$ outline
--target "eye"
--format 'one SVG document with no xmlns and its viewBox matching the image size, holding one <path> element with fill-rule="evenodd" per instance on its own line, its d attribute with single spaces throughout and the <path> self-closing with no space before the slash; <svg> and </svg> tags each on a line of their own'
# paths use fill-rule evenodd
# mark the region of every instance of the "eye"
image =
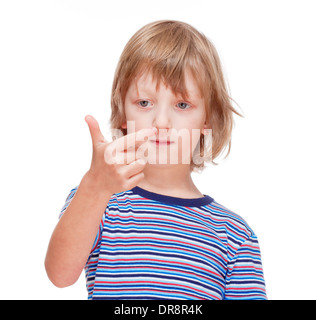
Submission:
<svg viewBox="0 0 316 320">
<path fill-rule="evenodd" d="M 184 110 L 189 108 L 192 106 L 185 102 L 180 102 L 178 103 L 177 104 L 177 105 L 179 108 Z"/>
<path fill-rule="evenodd" d="M 149 106 L 152 104 L 147 100 L 141 100 L 137 102 L 138 105 L 144 108 Z"/>
</svg>

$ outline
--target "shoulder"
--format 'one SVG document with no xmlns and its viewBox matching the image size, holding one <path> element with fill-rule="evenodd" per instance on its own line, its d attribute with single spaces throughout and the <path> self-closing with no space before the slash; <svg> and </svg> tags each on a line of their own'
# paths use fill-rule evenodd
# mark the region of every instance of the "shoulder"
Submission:
<svg viewBox="0 0 316 320">
<path fill-rule="evenodd" d="M 259 245 L 257 237 L 253 230 L 245 220 L 242 216 L 215 201 L 213 201 L 209 206 L 208 204 L 208 209 L 217 228 L 221 230 L 221 239 L 225 244 L 227 251 L 227 257 L 229 260 L 233 259 L 240 250 L 245 250 L 245 248 L 250 248 L 251 251 L 255 250 L 259 250 Z"/>
<path fill-rule="evenodd" d="M 66 201 L 67 201 L 71 200 L 74 196 L 78 188 L 78 186 L 77 186 L 72 189 L 71 190 L 68 195 L 66 199 Z"/>
<path fill-rule="evenodd" d="M 228 241 L 234 242 L 237 245 L 242 243 L 250 238 L 255 238 L 256 236 L 253 230 L 241 215 L 231 210 L 219 203 L 214 200 L 207 206 L 206 206 L 209 211 L 211 216 L 215 223 L 223 228 L 225 228 L 226 234 Z"/>
<path fill-rule="evenodd" d="M 142 202 L 146 202 L 148 206 L 148 199 L 145 199 L 132 191 L 133 190 L 127 190 L 125 191 L 113 194 L 112 195 L 110 199 L 108 204 L 109 206 L 114 205 L 124 205 L 122 206 L 128 205 L 132 203 Z"/>
<path fill-rule="evenodd" d="M 67 196 L 64 204 L 59 214 L 59 219 L 60 219 L 70 203 L 74 196 L 78 188 L 78 186 L 77 186 L 70 190 L 70 191 Z"/>
</svg>

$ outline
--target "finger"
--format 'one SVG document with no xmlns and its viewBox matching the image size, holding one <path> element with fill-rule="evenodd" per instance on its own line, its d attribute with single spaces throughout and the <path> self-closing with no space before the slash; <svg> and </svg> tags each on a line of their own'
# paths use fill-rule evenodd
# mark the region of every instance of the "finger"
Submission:
<svg viewBox="0 0 316 320">
<path fill-rule="evenodd" d="M 138 159 L 132 164 L 126 167 L 128 167 L 133 168 L 128 172 L 129 174 L 129 179 L 128 181 L 130 185 L 130 189 L 131 189 L 136 186 L 144 179 L 145 175 L 143 171 L 146 165 L 146 160 L 142 159 Z"/>
<path fill-rule="evenodd" d="M 143 172 L 139 172 L 139 173 L 131 177 L 128 182 L 129 184 L 128 190 L 129 188 L 129 190 L 133 188 L 139 184 L 144 178 L 145 176 Z"/>
<path fill-rule="evenodd" d="M 137 159 L 128 165 L 120 168 L 121 172 L 126 179 L 130 179 L 133 176 L 143 171 L 147 163 L 148 162 L 144 159 Z"/>
<path fill-rule="evenodd" d="M 97 121 L 93 116 L 89 115 L 88 114 L 85 118 L 85 120 L 88 125 L 92 141 L 93 145 L 95 146 L 100 143 L 104 143 L 107 142 L 101 132 L 100 129 L 99 125 Z"/>
<path fill-rule="evenodd" d="M 124 152 L 116 152 L 116 150 L 115 149 L 111 155 L 107 149 L 105 152 L 104 156 L 105 162 L 108 164 L 125 165 L 133 164 L 132 163 L 139 159 L 143 159 L 147 161 L 146 157 L 144 157 L 144 151 L 142 152 L 138 152 L 139 148 L 135 153 L 135 150 L 131 150 Z M 141 145 L 145 147 L 145 144 Z"/>
<path fill-rule="evenodd" d="M 157 130 L 156 128 L 146 128 L 121 137 L 115 140 L 111 143 L 111 148 L 112 150 L 116 150 L 117 152 L 121 152 L 137 145 L 140 145 L 147 141 L 150 137 L 156 134 Z"/>
</svg>

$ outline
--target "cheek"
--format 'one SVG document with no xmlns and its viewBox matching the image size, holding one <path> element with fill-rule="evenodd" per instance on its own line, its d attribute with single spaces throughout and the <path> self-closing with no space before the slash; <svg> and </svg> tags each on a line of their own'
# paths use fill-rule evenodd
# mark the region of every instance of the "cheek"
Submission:
<svg viewBox="0 0 316 320">
<path fill-rule="evenodd" d="M 135 120 L 135 113 L 132 112 L 132 110 L 131 106 L 127 103 L 124 108 L 125 112 L 126 120 L 129 121 Z"/>
<path fill-rule="evenodd" d="M 143 115 L 140 115 L 134 111 L 134 112 L 128 108 L 125 108 L 125 112 L 127 125 L 127 133 L 129 134 L 142 129 L 147 128 L 151 128 L 152 126 L 149 118 Z"/>
<path fill-rule="evenodd" d="M 199 129 L 194 128 L 190 129 L 182 129 L 178 131 L 178 141 L 180 148 L 184 148 L 194 150 L 195 147 L 199 141 L 201 134 L 201 130 Z"/>
</svg>

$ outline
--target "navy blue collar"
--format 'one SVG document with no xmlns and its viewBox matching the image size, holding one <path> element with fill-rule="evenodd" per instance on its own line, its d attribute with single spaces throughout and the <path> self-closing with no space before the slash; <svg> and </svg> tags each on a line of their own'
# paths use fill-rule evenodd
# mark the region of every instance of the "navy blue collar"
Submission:
<svg viewBox="0 0 316 320">
<path fill-rule="evenodd" d="M 202 197 L 198 198 L 181 198 L 164 195 L 148 191 L 144 189 L 137 186 L 130 190 L 132 191 L 132 192 L 146 198 L 167 204 L 176 205 L 182 206 L 195 207 L 203 206 L 209 204 L 214 201 L 210 196 L 206 195 Z"/>
</svg>

